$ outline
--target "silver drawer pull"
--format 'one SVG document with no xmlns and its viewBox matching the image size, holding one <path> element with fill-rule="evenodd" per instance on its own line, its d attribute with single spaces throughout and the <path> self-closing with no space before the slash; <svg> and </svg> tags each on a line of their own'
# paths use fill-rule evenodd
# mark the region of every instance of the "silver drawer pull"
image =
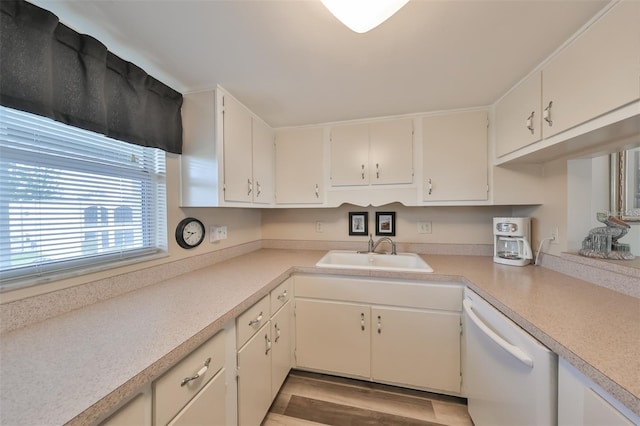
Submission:
<svg viewBox="0 0 640 426">
<path fill-rule="evenodd" d="M 209 366 L 211 361 L 211 357 L 209 357 L 205 362 L 203 367 L 194 375 L 193 376 L 184 378 L 181 382 L 180 387 L 184 386 L 190 382 L 190 381 L 198 379 L 200 377 L 205 374 Z"/>
<path fill-rule="evenodd" d="M 272 347 L 272 343 L 268 336 L 266 334 L 265 337 L 265 355 L 268 355 Z"/>
<path fill-rule="evenodd" d="M 263 317 L 263 312 L 260 312 L 260 313 L 257 318 L 253 319 L 254 320 L 249 321 L 248 325 L 251 326 L 252 326 L 256 325 L 260 323 Z"/>
<path fill-rule="evenodd" d="M 287 294 L 287 290 L 284 290 L 283 293 L 282 293 L 279 295 L 277 297 L 278 300 L 283 301 L 287 298 L 288 292 Z"/>
</svg>

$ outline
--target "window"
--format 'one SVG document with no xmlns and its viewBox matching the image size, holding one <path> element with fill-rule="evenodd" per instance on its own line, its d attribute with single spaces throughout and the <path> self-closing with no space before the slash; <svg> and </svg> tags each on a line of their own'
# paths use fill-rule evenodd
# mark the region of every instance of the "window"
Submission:
<svg viewBox="0 0 640 426">
<path fill-rule="evenodd" d="M 66 271 L 91 268 L 98 266 L 106 267 L 114 261 L 136 259 L 166 250 L 165 151 L 122 142 L 34 115 L 0 106 L 0 287 L 9 288 L 30 278 Z"/>
</svg>

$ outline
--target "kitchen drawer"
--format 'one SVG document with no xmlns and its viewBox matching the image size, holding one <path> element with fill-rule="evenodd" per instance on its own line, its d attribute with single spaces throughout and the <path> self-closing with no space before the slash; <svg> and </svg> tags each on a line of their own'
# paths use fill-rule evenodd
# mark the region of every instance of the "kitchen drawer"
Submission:
<svg viewBox="0 0 640 426">
<path fill-rule="evenodd" d="M 244 345 L 270 318 L 270 296 L 265 296 L 259 301 L 247 310 L 236 319 L 236 348 L 238 349 Z"/>
<path fill-rule="evenodd" d="M 226 424 L 226 413 L 225 409 L 226 399 L 225 369 L 221 369 L 217 374 L 187 405 L 171 422 L 169 426 L 208 425 L 222 425 Z"/>
<path fill-rule="evenodd" d="M 293 287 L 293 280 L 294 279 L 290 278 L 286 280 L 273 290 L 272 290 L 270 295 L 271 299 L 271 311 L 272 315 L 276 313 L 281 307 L 285 305 L 287 301 L 291 299 L 292 295 Z"/>
<path fill-rule="evenodd" d="M 173 367 L 166 373 L 154 382 L 153 388 L 154 410 L 154 425 L 166 425 L 205 385 L 225 364 L 225 339 L 224 332 L 220 332 L 199 347 Z M 208 367 L 198 378 L 188 381 L 185 385 L 180 385 L 185 378 L 194 377 L 204 366 L 210 358 Z"/>
<path fill-rule="evenodd" d="M 426 282 L 402 280 L 367 279 L 350 278 L 337 276 L 303 275 L 296 275 L 295 280 L 295 291 L 296 297 L 314 298 L 349 302 L 366 303 L 370 304 L 453 311 L 461 311 L 463 295 L 463 287 L 460 283 L 438 282 Z"/>
</svg>

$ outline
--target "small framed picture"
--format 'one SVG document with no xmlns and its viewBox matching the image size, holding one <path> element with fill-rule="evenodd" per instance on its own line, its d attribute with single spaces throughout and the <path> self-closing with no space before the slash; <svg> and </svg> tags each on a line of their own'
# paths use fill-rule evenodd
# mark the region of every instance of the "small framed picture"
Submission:
<svg viewBox="0 0 640 426">
<path fill-rule="evenodd" d="M 368 212 L 349 212 L 349 235 L 368 235 Z"/>
<path fill-rule="evenodd" d="M 376 236 L 395 236 L 396 234 L 395 212 L 376 212 Z"/>
</svg>

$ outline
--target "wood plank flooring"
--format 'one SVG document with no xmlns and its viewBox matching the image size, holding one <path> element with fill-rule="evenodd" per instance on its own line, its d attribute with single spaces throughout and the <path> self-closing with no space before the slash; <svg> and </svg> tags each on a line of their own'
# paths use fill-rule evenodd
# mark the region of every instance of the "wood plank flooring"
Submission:
<svg viewBox="0 0 640 426">
<path fill-rule="evenodd" d="M 292 370 L 281 389 L 262 424 L 264 426 L 325 425 L 335 426 L 368 425 L 430 426 L 474 426 L 467 412 L 466 400 L 459 398 L 400 388 L 392 386 L 307 372 Z"/>
</svg>

